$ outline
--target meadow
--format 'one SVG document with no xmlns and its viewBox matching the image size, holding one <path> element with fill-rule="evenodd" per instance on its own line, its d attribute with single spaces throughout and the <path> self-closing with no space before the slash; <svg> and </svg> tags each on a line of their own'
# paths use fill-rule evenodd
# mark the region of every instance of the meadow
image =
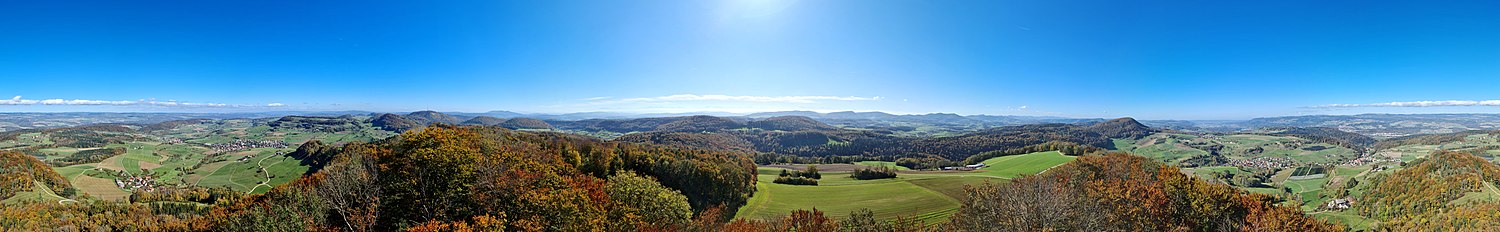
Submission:
<svg viewBox="0 0 1500 232">
<path fill-rule="evenodd" d="M 783 215 L 794 210 L 808 210 L 816 208 L 833 218 L 847 218 L 849 213 L 868 208 L 879 218 L 912 217 L 931 222 L 946 220 L 958 207 L 965 195 L 964 185 L 999 184 L 1008 183 L 1008 179 L 1023 175 L 1036 174 L 1076 158 L 1054 151 L 998 157 L 983 161 L 987 167 L 972 171 L 899 171 L 896 179 L 856 180 L 849 177 L 847 172 L 824 172 L 818 186 L 797 186 L 771 183 L 783 169 L 774 167 L 760 167 L 756 195 L 735 215 L 739 218 L 766 219 Z M 884 164 L 876 162 L 863 162 L 858 165 L 875 166 Z"/>
</svg>

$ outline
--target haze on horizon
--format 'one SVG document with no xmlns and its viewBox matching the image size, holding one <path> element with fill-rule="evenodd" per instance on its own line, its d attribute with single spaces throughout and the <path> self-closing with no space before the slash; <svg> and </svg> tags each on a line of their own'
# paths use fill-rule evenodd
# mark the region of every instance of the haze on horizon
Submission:
<svg viewBox="0 0 1500 232">
<path fill-rule="evenodd" d="M 1500 81 L 1500 3 L 1488 1 L 1414 2 L 1299 1 L 1225 2 L 1161 1 L 1146 2 L 1076 1 L 864 1 L 729 0 L 723 1 L 595 2 L 591 1 L 366 3 L 280 1 L 75 4 L 49 1 L 0 3 L 0 81 L 0 112 L 107 112 L 410 111 L 481 112 L 495 110 L 535 113 L 604 112 L 640 113 L 810 111 L 880 111 L 901 114 L 941 113 L 1161 119 L 1244 119 L 1267 116 L 1376 113 L 1500 113 L 1500 97 L 1492 93 Z"/>
</svg>

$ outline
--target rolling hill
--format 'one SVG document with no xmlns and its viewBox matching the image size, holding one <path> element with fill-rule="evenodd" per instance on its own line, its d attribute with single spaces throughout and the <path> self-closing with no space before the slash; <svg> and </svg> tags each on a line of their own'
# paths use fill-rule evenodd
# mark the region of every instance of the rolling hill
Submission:
<svg viewBox="0 0 1500 232">
<path fill-rule="evenodd" d="M 536 119 L 528 118 L 510 118 L 498 124 L 500 126 L 511 129 L 553 129 L 554 127 L 544 121 Z"/>
<path fill-rule="evenodd" d="M 488 116 L 477 116 L 461 123 L 461 125 L 476 125 L 495 126 L 500 124 L 506 121 L 506 119 Z"/>
<path fill-rule="evenodd" d="M 1402 169 L 1386 175 L 1371 178 L 1355 208 L 1360 215 L 1382 221 L 1378 227 L 1393 231 L 1414 230 L 1425 230 L 1433 228 L 1451 228 L 1461 230 L 1491 230 L 1500 227 L 1500 192 L 1495 186 L 1500 183 L 1500 167 L 1486 160 L 1467 153 L 1442 151 L 1412 162 Z"/>
<path fill-rule="evenodd" d="M 796 131 L 803 131 L 810 130 L 814 131 L 829 130 L 834 130 L 838 128 L 805 116 L 778 116 L 757 120 L 753 120 L 748 123 L 749 127 L 767 130 Z"/>
<path fill-rule="evenodd" d="M 416 111 L 403 116 L 414 121 L 419 124 L 426 125 L 430 125 L 436 123 L 442 123 L 452 125 L 456 125 L 464 121 L 464 119 L 456 116 L 434 111 Z"/>
<path fill-rule="evenodd" d="M 7 199 L 15 196 L 19 193 L 37 191 L 60 191 L 66 188 L 71 188 L 71 184 L 64 178 L 47 165 L 33 157 L 18 152 L 6 151 L 0 151 L 0 200 Z M 45 190 L 40 188 L 49 188 Z"/>
</svg>

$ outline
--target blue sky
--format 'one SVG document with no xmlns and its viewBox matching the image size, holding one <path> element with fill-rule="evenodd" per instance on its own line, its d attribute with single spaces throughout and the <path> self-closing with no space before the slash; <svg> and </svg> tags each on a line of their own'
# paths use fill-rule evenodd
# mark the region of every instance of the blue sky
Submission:
<svg viewBox="0 0 1500 232">
<path fill-rule="evenodd" d="M 551 113 L 595 111 L 652 112 L 815 110 L 1102 117 L 1130 116 L 1151 119 L 1229 119 L 1302 114 L 1500 112 L 1500 93 L 1500 6 L 1493 2 L 1301 1 L 853 1 L 730 0 L 726 1 L 471 1 L 407 2 L 385 1 L 163 1 L 99 2 L 21 1 L 0 4 L 0 111 L 109 111 L 432 110 L 478 112 L 493 110 Z"/>
</svg>

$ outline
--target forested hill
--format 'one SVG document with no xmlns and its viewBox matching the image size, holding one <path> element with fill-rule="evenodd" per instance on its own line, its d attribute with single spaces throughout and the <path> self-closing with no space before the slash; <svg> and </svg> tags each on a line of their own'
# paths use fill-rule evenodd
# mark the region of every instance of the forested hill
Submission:
<svg viewBox="0 0 1500 232">
<path fill-rule="evenodd" d="M 709 132 L 733 129 L 744 128 L 746 124 L 729 118 L 709 116 L 688 116 L 657 126 L 653 131 L 674 132 Z"/>
<path fill-rule="evenodd" d="M 528 118 L 512 118 L 506 120 L 498 125 L 510 129 L 553 129 L 554 127 L 544 121 L 536 119 Z"/>
<path fill-rule="evenodd" d="M 653 131 L 659 126 L 683 119 L 679 117 L 670 117 L 668 118 L 644 118 L 623 120 L 601 119 L 593 119 L 574 121 L 548 121 L 548 123 L 560 129 L 568 130 L 589 131 L 603 131 L 620 133 Z"/>
<path fill-rule="evenodd" d="M 504 119 L 487 116 L 477 116 L 461 123 L 461 125 L 474 125 L 495 126 L 499 126 L 511 129 L 553 129 L 554 127 L 545 121 L 528 118 L 518 118 Z"/>
<path fill-rule="evenodd" d="M 435 124 L 458 125 L 475 125 L 500 126 L 512 129 L 553 129 L 553 126 L 541 120 L 528 118 L 515 118 L 505 119 L 482 115 L 478 116 L 465 116 L 453 115 L 432 111 L 417 111 L 405 115 L 391 114 L 378 114 L 369 121 L 374 125 L 386 130 L 398 132 L 419 128 Z"/>
<path fill-rule="evenodd" d="M 748 141 L 728 133 L 703 133 L 681 132 L 649 132 L 645 133 L 633 133 L 624 135 L 614 140 L 622 142 L 656 144 L 670 146 L 676 146 L 705 149 L 723 150 L 754 153 L 756 146 Z"/>
<path fill-rule="evenodd" d="M 70 183 L 47 165 L 33 157 L 15 151 L 0 151 L 0 199 L 8 199 L 20 192 L 34 191 L 39 183 L 48 188 L 59 190 L 71 188 Z"/>
<path fill-rule="evenodd" d="M 505 122 L 505 119 L 488 116 L 477 116 L 461 123 L 461 125 L 474 125 L 495 126 Z"/>
<path fill-rule="evenodd" d="M 748 123 L 748 127 L 770 130 L 795 131 L 813 130 L 814 131 L 835 130 L 840 128 L 838 128 L 805 116 L 779 116 L 752 121 Z"/>
<path fill-rule="evenodd" d="M 1381 140 L 1373 146 L 1378 149 L 1384 149 L 1407 145 L 1437 145 L 1445 143 L 1465 140 L 1465 138 L 1471 135 L 1487 134 L 1494 135 L 1500 135 L 1500 130 L 1476 130 L 1470 131 L 1439 134 L 1417 135 L 1405 136 Z"/>
<path fill-rule="evenodd" d="M 450 125 L 457 125 L 463 123 L 467 120 L 473 118 L 456 116 L 434 111 L 417 111 L 405 115 L 391 114 L 380 114 L 375 116 L 371 121 L 374 125 L 386 130 L 399 132 L 422 127 L 438 123 Z"/>
<path fill-rule="evenodd" d="M 399 132 L 422 127 L 426 126 L 427 124 L 399 115 L 393 114 L 381 114 L 376 116 L 371 120 L 372 124 L 385 130 Z"/>
<path fill-rule="evenodd" d="M 1373 138 L 1357 133 L 1347 132 L 1336 128 L 1324 127 L 1313 127 L 1307 128 L 1290 127 L 1286 128 L 1275 128 L 1267 129 L 1274 131 L 1270 135 L 1291 136 L 1320 142 L 1329 143 L 1353 149 L 1362 153 L 1370 150 L 1370 147 L 1376 144 L 1377 140 Z"/>
<path fill-rule="evenodd" d="M 1139 122 L 1132 118 L 1124 117 L 1090 125 L 1084 129 L 1111 138 L 1138 138 L 1146 136 L 1157 131 Z"/>
<path fill-rule="evenodd" d="M 460 123 L 465 119 L 455 116 L 433 111 L 417 111 L 405 115 L 405 117 L 416 121 L 421 124 L 425 124 L 442 123 L 451 125 Z"/>
<path fill-rule="evenodd" d="M 951 161 L 957 161 L 982 152 L 1006 150 L 1053 141 L 1068 142 L 1102 148 L 1113 148 L 1112 138 L 1137 138 L 1157 132 L 1130 118 L 1124 118 L 1089 124 L 1040 124 L 999 127 L 952 137 L 920 138 L 897 136 L 881 131 L 841 129 L 798 116 L 785 116 L 763 120 L 751 121 L 743 126 L 733 123 L 729 119 L 715 120 L 682 120 L 662 125 L 682 124 L 686 122 L 699 122 L 692 125 L 717 125 L 695 127 L 691 130 L 671 130 L 636 133 L 619 138 L 626 141 L 645 142 L 712 149 L 740 150 L 747 141 L 756 152 L 807 157 L 852 156 L 894 158 L 913 157 L 917 158 L 938 157 Z M 704 132 L 728 136 L 703 136 L 694 133 Z M 727 130 L 734 127 L 743 127 L 739 130 Z M 641 122 L 636 119 L 622 122 Z"/>
<path fill-rule="evenodd" d="M 1000 185 L 985 184 L 966 189 L 968 196 L 952 220 L 951 226 L 962 231 L 1342 231 L 1342 227 L 1309 217 L 1294 207 L 1276 205 L 1276 197 L 1237 190 L 1227 185 L 1209 183 L 1184 174 L 1175 168 L 1135 155 L 1115 153 L 1101 156 L 1085 156 L 1067 164 L 1055 167 L 1042 174 L 1022 178 Z"/>
<path fill-rule="evenodd" d="M 1382 221 L 1381 226 L 1388 231 L 1419 231 L 1440 228 L 1455 231 L 1482 231 L 1500 228 L 1500 200 L 1496 197 L 1500 192 L 1495 186 L 1500 183 L 1500 167 L 1484 159 L 1467 153 L 1446 151 L 1441 151 L 1425 158 L 1412 161 L 1403 169 L 1388 175 L 1373 177 L 1356 207 L 1360 215 Z"/>
<path fill-rule="evenodd" d="M 1068 142 L 1102 148 L 1113 149 L 1112 138 L 1137 138 L 1155 133 L 1155 130 L 1143 125 L 1131 118 L 1121 118 L 1084 126 L 1069 124 L 1041 124 L 1001 127 L 955 137 L 931 138 L 924 138 L 911 141 L 908 146 L 909 150 L 899 152 L 937 155 L 952 160 L 961 160 L 968 156 L 983 152 L 1017 148 L 1051 141 Z"/>
</svg>

